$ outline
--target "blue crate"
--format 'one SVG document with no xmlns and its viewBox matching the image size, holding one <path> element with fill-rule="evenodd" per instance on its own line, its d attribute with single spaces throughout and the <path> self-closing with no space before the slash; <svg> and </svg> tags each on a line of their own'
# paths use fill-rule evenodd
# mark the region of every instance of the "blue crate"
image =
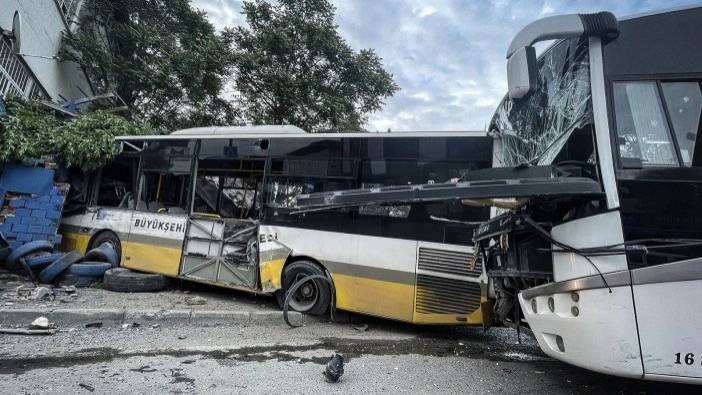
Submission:
<svg viewBox="0 0 702 395">
<path fill-rule="evenodd" d="M 15 200 L 10 200 L 9 203 L 10 207 L 17 208 L 23 208 L 25 205 L 25 200 L 23 199 L 13 199 Z"/>
<path fill-rule="evenodd" d="M 15 240 L 11 240 L 9 241 L 8 241 L 12 250 L 18 248 L 24 244 L 23 242 Z"/>
<path fill-rule="evenodd" d="M 35 224 L 40 220 L 41 220 L 40 218 L 28 216 L 29 217 L 21 217 L 20 219 L 20 223 L 23 224 Z"/>
<path fill-rule="evenodd" d="M 25 204 L 26 207 L 30 209 L 40 209 L 41 207 L 41 203 L 35 200 L 27 200 Z"/>
<path fill-rule="evenodd" d="M 42 219 L 46 217 L 47 211 L 48 210 L 37 209 L 31 211 L 31 216 L 33 217 Z"/>
<path fill-rule="evenodd" d="M 61 216 L 61 212 L 57 210 L 50 210 L 46 212 L 46 218 L 53 220 L 60 220 Z"/>
<path fill-rule="evenodd" d="M 59 204 L 60 205 L 64 203 L 65 199 L 66 198 L 62 195 L 58 195 L 56 196 L 52 196 L 51 198 L 51 202 L 55 204 Z"/>
<path fill-rule="evenodd" d="M 8 232 L 3 232 L 3 233 L 6 237 L 7 238 L 15 238 L 17 237 L 17 233 L 12 231 L 6 231 Z"/>
<path fill-rule="evenodd" d="M 55 226 L 43 226 L 42 229 L 42 233 L 49 234 L 55 234 L 57 231 L 57 227 Z"/>
<path fill-rule="evenodd" d="M 49 195 L 42 195 L 44 196 L 40 196 L 37 200 L 40 202 L 50 202 L 51 198 L 51 196 Z"/>
<path fill-rule="evenodd" d="M 33 235 L 29 233 L 18 233 L 16 240 L 19 241 L 32 241 L 32 239 Z"/>
<path fill-rule="evenodd" d="M 53 235 L 49 236 L 48 241 L 56 245 L 60 244 L 62 240 L 62 235 L 60 234 L 55 234 L 57 235 Z"/>
<path fill-rule="evenodd" d="M 12 229 L 13 232 L 17 232 L 18 233 L 23 232 L 27 232 L 29 227 L 29 225 L 27 224 L 13 224 Z"/>
<path fill-rule="evenodd" d="M 31 210 L 27 208 L 20 208 L 15 211 L 15 216 L 19 217 L 26 216 L 30 216 L 31 212 Z"/>
<path fill-rule="evenodd" d="M 39 234 L 43 232 L 43 229 L 44 227 L 40 225 L 30 225 L 28 228 L 28 233 L 37 234 Z"/>
<path fill-rule="evenodd" d="M 10 216 L 5 218 L 5 223 L 10 224 L 21 223 L 21 219 L 19 217 L 11 216 Z"/>
</svg>

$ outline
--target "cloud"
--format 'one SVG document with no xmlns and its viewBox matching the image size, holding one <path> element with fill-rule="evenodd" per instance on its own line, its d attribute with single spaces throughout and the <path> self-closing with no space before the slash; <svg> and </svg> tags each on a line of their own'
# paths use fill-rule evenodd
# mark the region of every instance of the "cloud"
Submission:
<svg viewBox="0 0 702 395">
<path fill-rule="evenodd" d="M 609 10 L 621 16 L 684 4 L 692 1 L 637 0 L 632 2 L 614 2 L 603 0 L 556 2 L 541 0 L 500 0 L 478 1 L 450 0 L 332 0 L 337 8 L 336 20 L 341 34 L 354 49 L 372 48 L 382 57 L 386 69 L 393 74 L 401 90 L 388 100 L 383 110 L 371 115 L 367 126 L 369 130 L 483 130 L 489 121 L 495 108 L 506 92 L 506 51 L 511 39 L 523 26 L 542 16 L 567 13 Z M 207 12 L 214 25 L 219 28 L 245 22 L 241 13 L 241 0 L 194 0 L 193 4 Z"/>
</svg>

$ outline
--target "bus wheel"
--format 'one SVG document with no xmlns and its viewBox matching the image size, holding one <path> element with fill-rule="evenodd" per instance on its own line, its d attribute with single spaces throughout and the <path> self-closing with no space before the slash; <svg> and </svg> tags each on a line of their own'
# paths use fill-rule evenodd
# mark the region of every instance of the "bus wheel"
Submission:
<svg viewBox="0 0 702 395">
<path fill-rule="evenodd" d="M 315 279 L 309 281 L 301 286 L 290 299 L 289 308 L 299 312 L 315 315 L 320 315 L 325 313 L 330 306 L 331 298 L 331 292 L 329 283 L 320 279 Z M 325 275 L 324 271 L 314 263 L 307 261 L 298 261 L 290 264 L 284 269 L 282 283 L 282 292 L 276 293 L 276 298 L 281 306 L 289 289 L 297 282 L 304 277 L 315 275 Z"/>
<path fill-rule="evenodd" d="M 102 231 L 95 236 L 91 241 L 88 246 L 88 252 L 99 247 L 104 244 L 108 244 L 113 248 L 117 255 L 116 263 L 118 267 L 121 261 L 121 243 L 119 238 L 114 232 L 110 231 Z"/>
</svg>

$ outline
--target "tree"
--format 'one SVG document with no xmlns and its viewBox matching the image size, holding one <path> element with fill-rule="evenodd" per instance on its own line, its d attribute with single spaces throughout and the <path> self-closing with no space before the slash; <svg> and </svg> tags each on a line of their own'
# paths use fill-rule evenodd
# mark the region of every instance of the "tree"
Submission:
<svg viewBox="0 0 702 395">
<path fill-rule="evenodd" d="M 84 170 L 94 169 L 110 162 L 118 153 L 118 144 L 113 140 L 115 136 L 150 134 L 152 131 L 122 117 L 99 110 L 82 114 L 74 119 L 62 120 L 56 118 L 54 112 L 46 107 L 35 102 L 27 102 L 20 99 L 9 99 L 6 116 L 0 117 L 0 161 L 18 160 L 46 156 L 58 155 L 67 167 L 79 167 Z"/>
<path fill-rule="evenodd" d="M 237 114 L 228 102 L 219 97 L 225 80 L 230 73 L 227 35 L 217 34 L 203 12 L 192 9 L 189 0 L 85 0 L 82 17 L 77 32 L 66 36 L 67 47 L 66 56 L 79 62 L 97 85 L 116 92 L 126 103 L 135 118 L 161 130 L 208 124 L 230 124 L 236 122 Z"/>
<path fill-rule="evenodd" d="M 334 20 L 335 7 L 327 0 L 278 0 L 275 5 L 263 0 L 245 1 L 243 7 L 248 25 L 227 30 L 224 35 L 231 37 L 236 89 L 239 95 L 239 101 L 247 120 L 257 123 L 297 125 L 310 132 L 360 130 L 370 114 L 382 108 L 385 99 L 392 96 L 399 88 L 394 82 L 391 74 L 385 71 L 380 58 L 371 48 L 355 52 L 338 33 Z"/>
</svg>

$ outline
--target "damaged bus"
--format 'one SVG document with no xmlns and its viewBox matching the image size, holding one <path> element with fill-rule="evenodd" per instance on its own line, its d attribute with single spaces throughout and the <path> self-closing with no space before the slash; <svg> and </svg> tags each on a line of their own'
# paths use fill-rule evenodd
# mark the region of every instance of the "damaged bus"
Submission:
<svg viewBox="0 0 702 395">
<path fill-rule="evenodd" d="M 618 19 L 610 13 L 551 16 L 528 25 L 514 38 L 507 53 L 509 91 L 492 118 L 489 130 L 495 141 L 495 167 L 466 173 L 458 183 L 417 185 L 359 191 L 340 191 L 302 196 L 297 201 L 301 212 L 326 208 L 461 200 L 465 205 L 493 207 L 491 219 L 481 224 L 473 234 L 477 257 L 483 260 L 489 283 L 486 294 L 494 303 L 493 316 L 497 321 L 518 327 L 527 325 L 545 353 L 560 360 L 603 373 L 633 378 L 694 383 L 702 383 L 702 310 L 697 305 L 702 298 L 702 212 L 696 203 L 702 200 L 702 144 L 698 145 L 702 110 L 702 50 L 697 39 L 702 21 L 702 5 Z M 533 44 L 548 40 L 557 40 L 537 58 Z M 469 268 L 475 261 L 464 261 Z"/>
<path fill-rule="evenodd" d="M 121 257 L 121 267 L 258 293 L 275 294 L 280 304 L 287 290 L 301 278 L 312 275 L 327 275 L 334 289 L 327 282 L 315 280 L 302 285 L 288 302 L 291 309 L 314 314 L 326 312 L 335 294 L 334 306 L 340 309 L 414 323 L 451 324 L 481 324 L 481 284 L 486 283 L 482 266 L 462 267 L 461 262 L 472 257 L 472 231 L 474 224 L 489 219 L 489 208 L 467 207 L 457 202 L 415 203 L 392 206 L 365 206 L 296 214 L 293 207 L 298 194 L 335 190 L 426 183 L 441 184 L 474 170 L 492 166 L 492 141 L 485 132 L 359 133 L 310 134 L 289 125 L 187 129 L 167 135 L 117 138 L 123 149 L 115 161 L 72 186 L 80 204 L 62 220 L 63 249 L 85 251 L 106 242 L 115 246 Z M 449 217 L 459 219 L 450 223 L 434 220 Z"/>
</svg>

